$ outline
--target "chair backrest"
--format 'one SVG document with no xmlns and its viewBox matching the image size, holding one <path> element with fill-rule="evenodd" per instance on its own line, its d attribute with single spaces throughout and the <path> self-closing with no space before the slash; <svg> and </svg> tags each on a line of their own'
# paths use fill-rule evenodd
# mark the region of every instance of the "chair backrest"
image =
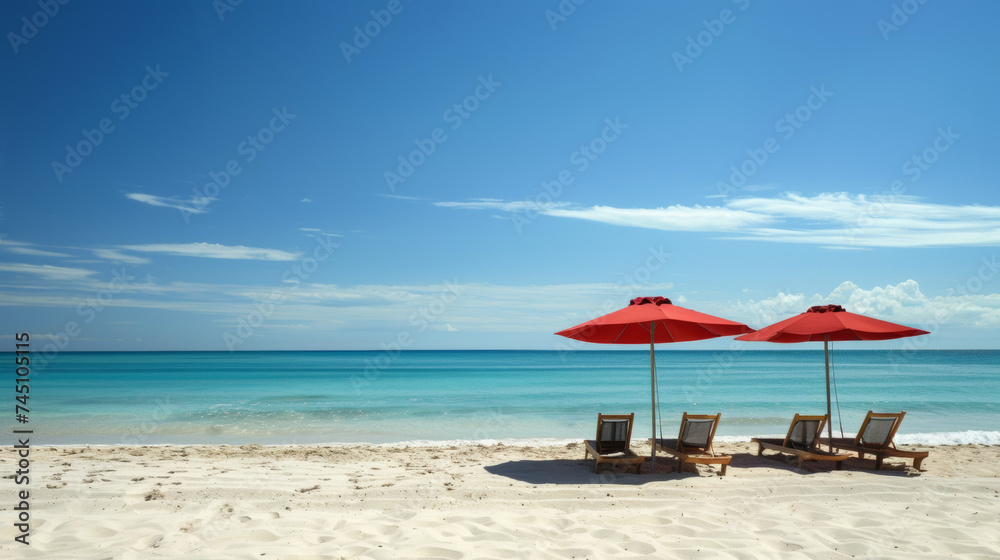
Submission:
<svg viewBox="0 0 1000 560">
<path fill-rule="evenodd" d="M 630 447 L 632 426 L 634 419 L 634 413 L 626 415 L 610 415 L 598 414 L 598 420 L 596 440 L 598 454 L 608 454 L 627 451 Z"/>
<path fill-rule="evenodd" d="M 874 448 L 886 448 L 894 446 L 893 439 L 905 414 L 905 410 L 898 413 L 876 413 L 869 411 L 855 439 L 855 445 L 859 445 Z"/>
<path fill-rule="evenodd" d="M 684 411 L 677 443 L 677 448 L 682 451 L 686 448 L 702 449 L 710 453 L 715 433 L 721 414 L 711 415 L 690 415 Z"/>
<path fill-rule="evenodd" d="M 810 450 L 816 447 L 818 439 L 827 420 L 827 415 L 809 416 L 805 416 L 796 414 L 793 419 L 783 444 L 784 447 L 788 447 L 793 449 Z"/>
</svg>

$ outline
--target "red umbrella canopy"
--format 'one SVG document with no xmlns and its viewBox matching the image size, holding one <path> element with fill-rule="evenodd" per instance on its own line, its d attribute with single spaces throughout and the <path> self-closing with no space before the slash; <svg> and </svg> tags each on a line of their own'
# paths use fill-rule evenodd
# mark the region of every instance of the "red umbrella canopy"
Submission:
<svg viewBox="0 0 1000 560">
<path fill-rule="evenodd" d="M 751 328 L 743 324 L 673 305 L 667 297 L 641 297 L 631 300 L 628 306 L 608 314 L 556 333 L 565 337 L 592 343 L 625 344 L 650 344 L 650 326 L 655 324 L 654 343 L 684 342 L 754 332 Z"/>
<path fill-rule="evenodd" d="M 810 341 L 841 341 L 864 340 L 884 340 L 928 334 L 926 331 L 892 323 L 848 312 L 840 305 L 811 306 L 806 312 L 763 328 L 755 332 L 737 337 L 741 341 L 765 341 L 777 343 L 794 343 Z"/>
</svg>

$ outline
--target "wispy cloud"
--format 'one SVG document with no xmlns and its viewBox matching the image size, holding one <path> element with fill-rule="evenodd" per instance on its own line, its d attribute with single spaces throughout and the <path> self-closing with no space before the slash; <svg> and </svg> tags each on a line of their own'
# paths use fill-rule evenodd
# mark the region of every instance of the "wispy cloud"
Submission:
<svg viewBox="0 0 1000 560">
<path fill-rule="evenodd" d="M 125 254 L 120 251 L 113 249 L 92 249 L 92 253 L 99 258 L 115 262 L 130 264 L 146 264 L 150 262 L 150 260 L 145 258 Z"/>
<path fill-rule="evenodd" d="M 72 281 L 83 280 L 96 273 L 96 272 L 86 269 L 63 267 L 47 265 L 37 265 L 18 263 L 0 263 L 0 271 L 27 274 L 38 276 L 45 280 L 62 281 Z"/>
<path fill-rule="evenodd" d="M 189 283 L 158 284 L 151 278 L 130 281 L 123 293 L 116 296 L 110 306 L 190 313 L 221 325 L 232 326 L 262 302 L 271 301 L 275 293 L 281 293 L 280 317 L 261 324 L 260 329 L 299 329 L 318 340 L 332 333 L 371 330 L 393 336 L 401 329 L 411 329 L 414 313 L 430 305 L 440 305 L 442 293 L 456 294 L 435 318 L 430 330 L 487 336 L 493 333 L 528 333 L 542 337 L 626 305 L 636 293 L 667 295 L 677 304 L 760 327 L 802 312 L 813 304 L 838 303 L 855 312 L 934 331 L 969 326 L 1000 330 L 1000 294 L 924 295 L 914 279 L 894 285 L 865 289 L 848 281 L 823 294 L 779 293 L 771 297 L 722 303 L 675 291 L 670 284 L 648 284 L 639 288 L 612 283 L 513 285 L 450 282 L 421 284 L 338 285 L 303 283 L 293 288 L 283 285 L 252 285 Z M 54 279 L 79 280 L 75 291 L 43 289 L 38 283 L 12 290 L 0 285 L 0 306 L 37 306 L 73 310 L 83 298 L 108 285 L 91 277 L 93 271 L 24 265 L 0 265 L 0 270 L 15 270 Z"/>
<path fill-rule="evenodd" d="M 435 202 L 435 206 L 473 210 L 497 210 L 511 213 L 531 211 L 546 216 L 579 219 L 615 225 L 669 231 L 712 232 L 726 234 L 725 239 L 814 244 L 830 248 L 987 246 L 1000 245 L 1000 206 L 932 204 L 913 196 L 898 195 L 875 197 L 845 193 L 825 193 L 813 196 L 785 193 L 776 197 L 729 198 L 719 206 L 680 205 L 652 208 L 619 208 L 607 206 L 578 207 L 566 202 L 542 204 L 525 201 L 506 202 L 498 199 L 477 199 L 466 202 Z"/>
<path fill-rule="evenodd" d="M 141 193 L 125 193 L 125 197 L 135 201 L 153 206 L 177 209 L 187 213 L 196 214 L 207 213 L 207 203 L 215 199 L 206 197 L 196 201 L 193 199 L 189 202 L 185 202 L 172 197 L 169 198 Z"/>
<path fill-rule="evenodd" d="M 53 252 L 29 248 L 29 247 L 14 246 L 12 247 L 7 247 L 7 251 L 14 253 L 25 255 L 34 256 L 57 257 L 70 257 L 71 255 L 63 253 Z"/>
<path fill-rule="evenodd" d="M 756 229 L 748 231 L 749 238 L 776 242 L 869 247 L 934 247 L 1000 245 L 1000 207 L 975 205 L 948 205 L 928 203 L 911 196 L 870 197 L 845 193 L 824 194 L 808 197 L 787 193 L 779 198 L 755 198 L 733 199 L 728 206 L 746 211 L 779 217 L 787 221 L 801 220 L 797 227 Z M 824 223 L 834 227 L 815 226 Z"/>
<path fill-rule="evenodd" d="M 567 202 L 560 202 L 542 203 L 526 200 L 506 202 L 500 199 L 486 198 L 478 198 L 463 202 L 436 202 L 432 204 L 441 207 L 475 210 L 496 210 L 508 212 L 534 212 L 548 214 L 555 209 L 570 206 L 571 204 Z"/>
<path fill-rule="evenodd" d="M 275 261 L 288 261 L 297 260 L 301 255 L 280 250 L 273 249 L 239 246 L 229 246 L 198 242 L 200 243 L 176 244 L 161 244 L 127 245 L 121 246 L 120 249 L 139 252 L 147 252 L 169 254 L 169 255 L 206 258 Z"/>
<path fill-rule="evenodd" d="M 301 200 L 302 203 L 311 203 L 314 201 L 310 198 L 306 197 Z"/>
<path fill-rule="evenodd" d="M 326 232 L 318 228 L 313 228 L 299 227 L 299 231 L 305 232 L 305 235 L 309 237 L 315 237 L 319 235 L 333 237 L 343 237 L 343 235 L 335 233 Z"/>
<path fill-rule="evenodd" d="M 584 209 L 565 209 L 555 208 L 546 210 L 542 213 L 550 216 L 574 218 L 600 222 L 615 225 L 672 231 L 731 232 L 741 231 L 748 227 L 773 222 L 775 218 L 768 215 L 715 206 L 674 206 L 647 209 L 639 208 L 617 208 L 605 206 L 596 206 Z"/>
</svg>

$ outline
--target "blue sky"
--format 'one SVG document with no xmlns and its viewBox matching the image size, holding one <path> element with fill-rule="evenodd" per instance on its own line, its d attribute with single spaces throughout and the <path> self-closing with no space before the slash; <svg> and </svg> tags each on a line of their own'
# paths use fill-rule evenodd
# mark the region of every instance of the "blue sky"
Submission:
<svg viewBox="0 0 1000 560">
<path fill-rule="evenodd" d="M 24 330 L 64 350 L 186 350 L 445 348 L 558 348 L 554 332 L 623 306 L 635 295 L 663 295 L 683 306 L 761 327 L 824 303 L 933 331 L 918 344 L 926 348 L 997 348 L 1000 337 L 1000 199 L 996 171 L 1000 5 L 990 2 L 762 3 L 753 0 L 675 3 L 421 2 L 373 2 L 193 3 L 2 3 L 0 17 L 7 42 L 0 60 L 5 78 L 0 213 L 0 301 L 4 339 Z M 726 347 L 728 340 L 684 344 L 689 349 Z"/>
</svg>

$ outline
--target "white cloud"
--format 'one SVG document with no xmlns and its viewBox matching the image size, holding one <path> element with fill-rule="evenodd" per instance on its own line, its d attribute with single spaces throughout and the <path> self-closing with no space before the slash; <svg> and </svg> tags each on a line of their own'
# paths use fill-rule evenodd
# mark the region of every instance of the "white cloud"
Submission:
<svg viewBox="0 0 1000 560">
<path fill-rule="evenodd" d="M 360 332 L 383 333 L 387 343 L 403 332 L 455 332 L 457 336 L 488 341 L 492 333 L 523 333 L 557 349 L 576 343 L 549 336 L 553 333 L 625 306 L 637 295 L 661 295 L 671 297 L 675 304 L 760 327 L 805 311 L 810 305 L 838 303 L 855 312 L 943 334 L 948 328 L 952 334 L 967 326 L 995 333 L 1000 327 L 1000 294 L 944 295 L 932 297 L 923 294 L 914 280 L 867 290 L 847 281 L 822 294 L 780 293 L 766 299 L 724 303 L 698 297 L 697 293 L 677 294 L 669 284 L 649 284 L 639 287 L 627 282 L 614 283 L 515 285 L 446 282 L 414 285 L 339 285 L 303 283 L 295 286 L 278 283 L 267 285 L 180 283 L 158 284 L 150 279 L 131 279 L 108 306 L 190 313 L 194 318 L 230 329 L 238 327 L 240 320 L 259 308 L 260 302 L 276 301 L 273 315 L 259 329 L 300 333 L 306 344 L 318 343 L 340 333 L 352 336 Z M 35 306 L 73 310 L 82 300 L 107 287 L 107 281 L 88 278 L 73 291 L 48 289 L 44 286 L 0 287 L 0 306 Z M 89 276 L 91 271 L 65 272 L 60 275 L 70 279 Z"/>
<path fill-rule="evenodd" d="M 311 203 L 314 201 L 310 198 L 306 197 L 301 200 L 301 202 L 306 203 Z"/>
<path fill-rule="evenodd" d="M 929 330 L 933 333 L 936 325 L 947 324 L 1000 327 L 1000 294 L 961 294 L 949 292 L 945 295 L 929 297 L 922 293 L 917 282 L 911 279 L 898 284 L 866 290 L 849 281 L 843 282 L 826 295 L 818 294 L 807 295 L 803 293 L 789 294 L 781 292 L 774 296 L 757 301 L 737 302 L 734 311 L 748 317 L 749 325 L 759 328 L 804 312 L 813 305 L 840 304 L 848 311 L 892 322 Z"/>
<path fill-rule="evenodd" d="M 343 237 L 343 235 L 329 232 L 325 232 L 318 228 L 312 228 L 300 227 L 298 231 L 303 231 L 307 237 L 315 237 L 318 235 L 333 237 Z"/>
<path fill-rule="evenodd" d="M 45 280 L 62 281 L 74 281 L 87 279 L 91 275 L 96 274 L 95 271 L 84 269 L 63 267 L 47 265 L 37 265 L 17 263 L 0 263 L 0 271 L 28 274 L 39 276 Z"/>
<path fill-rule="evenodd" d="M 72 257 L 70 254 L 47 251 L 39 249 L 35 249 L 36 245 L 32 243 L 8 239 L 8 234 L 0 234 L 0 249 L 4 249 L 9 252 L 24 255 L 34 256 L 53 257 L 65 258 Z"/>
<path fill-rule="evenodd" d="M 184 256 L 206 258 L 275 261 L 288 261 L 297 260 L 301 255 L 280 250 L 240 246 L 229 246 L 197 242 L 185 244 L 160 244 L 130 245 L 120 246 L 121 249 L 139 252 L 148 252 L 161 253 L 179 256 Z"/>
<path fill-rule="evenodd" d="M 715 206 L 697 206 L 690 207 L 675 205 L 664 208 L 645 209 L 641 208 L 617 208 L 605 206 L 596 206 L 585 209 L 548 209 L 541 213 L 551 216 L 575 218 L 617 225 L 669 231 L 739 231 L 747 227 L 771 222 L 775 219 L 766 215 Z"/>
<path fill-rule="evenodd" d="M 538 204 L 530 201 L 505 202 L 497 199 L 478 199 L 468 202 L 436 202 L 436 206 L 475 210 L 489 209 L 510 212 L 535 212 L 546 216 L 581 219 L 616 225 L 670 231 L 695 231 L 724 233 L 726 239 L 815 244 L 832 249 L 862 249 L 876 247 L 939 247 L 1000 245 L 1000 206 L 931 204 L 911 196 L 892 194 L 885 196 L 854 195 L 847 193 L 825 193 L 812 196 L 786 193 L 776 197 L 727 198 L 722 206 L 680 205 L 652 208 L 619 208 L 607 206 L 576 207 L 567 202 Z"/>
<path fill-rule="evenodd" d="M 529 212 L 546 213 L 553 209 L 570 205 L 570 203 L 564 202 L 559 202 L 543 203 L 525 200 L 517 201 L 505 202 L 499 199 L 485 198 L 480 198 L 465 202 L 434 202 L 434 206 L 474 210 L 483 210 L 488 209 L 509 212 Z"/>
<path fill-rule="evenodd" d="M 791 243 L 806 243 L 834 246 L 838 248 L 979 246 L 1000 244 L 1000 207 L 973 205 L 947 205 L 926 203 L 915 197 L 900 195 L 870 197 L 845 193 L 830 193 L 807 197 L 787 192 L 779 198 L 746 198 L 727 201 L 728 206 L 752 212 L 770 215 L 788 222 L 803 220 L 792 228 L 768 228 L 750 229 L 744 232 L 748 236 L 735 238 Z"/>
<path fill-rule="evenodd" d="M 68 254 L 39 250 L 26 247 L 8 247 L 7 250 L 11 252 L 24 255 L 35 256 L 58 257 L 68 257 L 72 256 Z"/>
<path fill-rule="evenodd" d="M 129 264 L 145 264 L 150 262 L 150 260 L 145 258 L 125 254 L 117 250 L 111 249 L 91 249 L 95 256 L 102 259 Z"/>
<path fill-rule="evenodd" d="M 197 202 L 193 199 L 188 203 L 172 198 L 161 197 L 142 193 L 125 193 L 125 197 L 135 201 L 154 206 L 172 208 L 188 213 L 195 214 L 207 213 L 206 207 L 208 203 L 216 199 L 209 197 L 200 198 Z"/>
</svg>

